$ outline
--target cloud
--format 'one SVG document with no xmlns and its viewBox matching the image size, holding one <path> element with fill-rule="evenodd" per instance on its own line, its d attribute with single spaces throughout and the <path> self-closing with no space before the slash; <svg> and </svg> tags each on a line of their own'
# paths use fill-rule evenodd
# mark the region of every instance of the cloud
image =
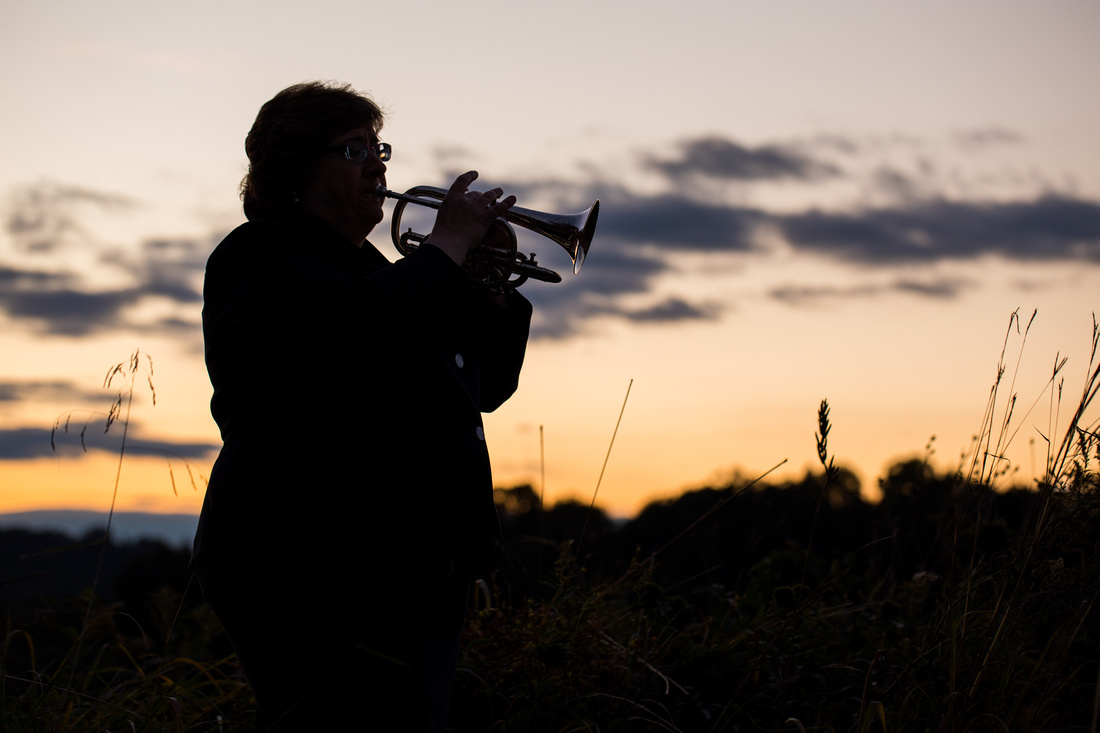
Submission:
<svg viewBox="0 0 1100 733">
<path fill-rule="evenodd" d="M 203 271 L 210 248 L 192 239 L 151 239 L 144 242 L 138 257 L 131 257 L 117 251 L 104 256 L 103 261 L 117 266 L 126 271 L 139 283 L 143 294 L 151 296 L 162 296 L 181 304 L 198 303 L 202 301 L 201 291 L 194 284 Z"/>
<path fill-rule="evenodd" d="M 720 304 L 708 303 L 693 305 L 677 297 L 671 297 L 651 307 L 630 311 L 621 311 L 622 315 L 631 321 L 642 323 L 669 323 L 694 320 L 715 320 L 724 308 Z"/>
<path fill-rule="evenodd" d="M 121 431 L 115 430 L 105 434 L 101 422 L 90 424 L 84 432 L 84 446 L 81 445 L 81 432 L 85 426 L 75 423 L 70 424 L 68 432 L 60 429 L 55 432 L 48 429 L 27 427 L 0 430 L 0 460 L 28 460 L 59 455 L 77 456 L 86 451 L 118 453 L 121 439 Z M 149 440 L 135 437 L 132 425 L 126 448 L 128 454 L 159 455 L 185 459 L 204 459 L 221 446 L 211 443 Z M 51 433 L 53 438 L 53 447 L 51 447 Z"/>
<path fill-rule="evenodd" d="M 563 339 L 586 332 L 595 316 L 618 318 L 639 324 L 714 319 L 721 309 L 715 304 L 691 304 L 688 298 L 672 296 L 658 304 L 638 309 L 626 307 L 620 304 L 621 297 L 643 295 L 649 292 L 657 278 L 674 270 L 674 252 L 678 250 L 741 252 L 751 249 L 749 225 L 740 220 L 740 212 L 731 212 L 731 220 L 738 221 L 735 227 L 719 225 L 712 229 L 719 241 L 705 240 L 699 228 L 692 230 L 683 219 L 684 211 L 662 199 L 647 210 L 645 198 L 632 199 L 632 206 L 608 208 L 613 214 L 605 218 L 602 208 L 595 243 L 581 273 L 576 276 L 567 273 L 563 284 L 525 286 L 523 291 L 536 307 L 531 334 L 533 339 Z M 645 238 L 629 236 L 634 229 L 650 232 Z M 679 229 L 688 229 L 682 238 L 672 233 Z M 639 219 L 646 220 L 651 226 L 647 229 Z"/>
<path fill-rule="evenodd" d="M 498 182 L 508 193 L 514 193 L 521 202 L 532 200 L 550 200 L 558 211 L 574 211 L 578 201 L 585 201 L 584 206 L 599 198 L 600 206 L 596 236 L 601 254 L 609 239 L 619 240 L 620 251 L 636 251 L 644 245 L 657 245 L 662 251 L 677 250 L 704 252 L 745 252 L 755 249 L 756 226 L 768 217 L 759 209 L 702 201 L 680 192 L 637 193 L 620 184 L 603 182 L 580 184 L 562 179 L 543 179 L 532 181 L 517 180 Z"/>
<path fill-rule="evenodd" d="M 928 160 L 915 174 L 886 163 L 859 168 L 862 181 L 884 197 L 864 198 L 864 209 L 783 211 L 723 200 L 716 189 L 682 184 L 684 177 L 761 182 L 789 180 L 823 184 L 843 176 L 845 185 L 853 183 L 856 169 L 846 173 L 826 161 L 837 154 L 870 155 L 879 147 L 918 143 L 898 136 L 864 140 L 828 134 L 797 143 L 748 146 L 720 136 L 699 137 L 670 146 L 663 154 L 635 158 L 642 169 L 663 175 L 667 188 L 643 191 L 630 188 L 622 171 L 611 177 L 597 166 L 586 167 L 587 182 L 564 176 L 495 181 L 526 204 L 550 211 L 574 211 L 599 197 L 602 206 L 594 246 L 581 275 L 558 285 L 529 284 L 522 292 L 537 306 L 532 338 L 569 338 L 611 318 L 641 326 L 719 318 L 724 304 L 700 302 L 689 292 L 676 292 L 674 275 L 687 254 L 702 255 L 725 269 L 768 255 L 775 233 L 797 251 L 812 252 L 842 264 L 884 269 L 888 281 L 891 268 L 963 261 L 989 255 L 1016 262 L 1047 261 L 1100 262 L 1100 202 L 1051 193 L 1017 201 L 946 199 Z M 117 250 L 101 254 L 99 261 L 126 275 L 126 281 L 97 289 L 76 274 L 0 264 L 0 309 L 44 333 L 73 336 L 115 331 L 197 334 L 201 275 L 211 243 L 199 239 L 148 239 L 137 252 Z M 124 199 L 78 187 L 40 184 L 20 193 L 28 211 L 8 217 L 9 231 L 25 238 L 24 248 L 43 252 L 64 242 L 67 232 L 79 231 L 79 221 L 67 213 L 70 206 L 126 207 L 134 204 Z M 944 280 L 921 281 L 919 273 L 882 285 L 841 288 L 778 287 L 770 296 L 790 303 L 904 293 L 926 298 L 954 297 L 969 284 Z M 958 143 L 973 146 L 1018 144 L 1023 138 L 1012 130 L 991 126 L 957 133 Z M 562 270 L 563 254 L 552 245 L 522 243 L 523 249 L 536 249 L 547 266 Z M 136 307 L 151 299 L 166 300 L 171 309 L 137 323 Z M 440 166 L 466 151 L 437 150 Z M 654 295 L 659 279 L 662 296 Z"/>
<path fill-rule="evenodd" d="M 753 237 L 756 225 L 762 220 L 760 211 L 735 206 L 700 202 L 680 194 L 641 195 L 621 193 L 610 198 L 606 206 L 601 202 L 598 236 L 616 238 L 638 244 L 655 244 L 667 250 L 688 250 L 706 252 L 746 252 L 754 249 Z"/>
<path fill-rule="evenodd" d="M 954 135 L 954 141 L 961 147 L 968 150 L 981 150 L 996 146 L 1019 145 L 1025 142 L 1024 136 L 1013 130 L 999 126 L 992 125 L 986 127 L 960 131 Z"/>
<path fill-rule="evenodd" d="M 889 265 L 971 259 L 984 255 L 993 255 L 1016 261 L 1071 261 L 1100 262 L 1100 203 L 1051 194 L 1034 200 L 1002 203 L 931 201 L 896 207 L 845 213 L 815 211 L 773 218 L 789 243 L 799 249 L 813 251 L 845 261 L 869 265 Z"/>
<path fill-rule="evenodd" d="M 144 332 L 186 328 L 194 332 L 198 317 L 189 319 L 181 313 L 172 314 L 152 323 L 135 322 L 125 310 L 151 298 L 167 299 L 173 305 L 191 308 L 202 302 L 200 280 L 211 243 L 193 239 L 152 238 L 144 242 L 136 253 L 119 249 L 97 252 L 103 246 L 88 233 L 82 223 L 91 211 L 125 211 L 138 206 L 133 200 L 116 194 L 48 181 L 13 188 L 4 206 L 3 223 L 15 251 L 34 257 L 48 254 L 50 263 L 73 262 L 72 258 L 58 257 L 59 251 L 76 246 L 89 247 L 99 263 L 122 272 L 130 281 L 104 288 L 93 286 L 85 274 L 69 270 L 50 270 L 0 261 L 0 307 L 10 319 L 25 322 L 38 333 L 74 337 L 121 330 Z"/>
<path fill-rule="evenodd" d="M 870 298 L 897 293 L 907 294 L 939 299 L 950 299 L 958 296 L 965 289 L 973 285 L 968 281 L 948 278 L 936 281 L 922 282 L 909 279 L 900 279 L 884 284 L 864 284 L 849 286 L 792 284 L 773 288 L 768 293 L 768 297 L 792 306 L 810 306 L 833 300 L 848 300 Z"/>
<path fill-rule="evenodd" d="M 176 316 L 165 317 L 151 324 L 138 323 L 125 315 L 124 310 L 153 295 L 168 297 L 177 304 L 196 304 L 201 302 L 201 294 L 192 286 L 171 280 L 146 282 L 139 286 L 99 291 L 89 291 L 66 285 L 74 279 L 66 275 L 53 275 L 32 271 L 24 272 L 0 267 L 0 307 L 11 319 L 29 322 L 38 333 L 74 337 L 82 337 L 111 331 L 130 330 L 148 333 L 164 330 L 197 329 L 198 319 L 190 320 Z M 25 286 L 36 281 L 46 282 L 47 287 L 40 289 Z"/>
<path fill-rule="evenodd" d="M 524 287 L 523 294 L 534 303 L 535 312 L 531 333 L 533 339 L 561 339 L 584 332 L 589 319 L 595 315 L 612 315 L 619 312 L 614 304 L 621 296 L 648 292 L 653 279 L 671 268 L 663 258 L 631 248 L 625 242 L 611 240 L 604 242 L 597 255 L 590 255 L 579 275 L 566 274 L 567 280 L 557 285 L 534 284 Z"/>
<path fill-rule="evenodd" d="M 119 211 L 136 207 L 136 202 L 121 195 L 48 181 L 18 187 L 11 192 L 4 208 L 4 227 L 17 249 L 30 253 L 49 254 L 64 246 L 78 242 L 84 242 L 90 238 L 79 222 L 82 207 L 89 206 L 100 210 Z"/>
<path fill-rule="evenodd" d="M 143 327 L 126 320 L 123 311 L 150 296 L 160 296 L 183 306 L 201 302 L 201 295 L 194 283 L 206 257 L 203 246 L 191 240 L 151 240 L 145 243 L 137 257 L 116 252 L 100 255 L 100 261 L 120 268 L 130 276 L 132 283 L 105 289 L 92 288 L 83 274 L 0 263 L 0 307 L 10 319 L 27 322 L 39 333 L 76 337 L 107 331 Z M 116 194 L 47 181 L 15 188 L 10 194 L 4 210 L 4 226 L 16 251 L 31 255 L 50 255 L 53 263 L 59 251 L 75 245 L 96 248 L 100 246 L 81 224 L 89 209 L 114 211 L 132 209 L 137 205 L 133 200 Z"/>
<path fill-rule="evenodd" d="M 617 184 L 581 184 L 561 179 L 495 182 L 524 202 L 533 200 L 553 202 L 548 206 L 555 211 L 574 211 L 597 198 L 601 200 L 599 218 L 593 248 L 579 276 L 564 273 L 565 281 L 558 285 L 528 284 L 521 291 L 535 305 L 531 339 L 564 339 L 591 331 L 594 317 L 615 318 L 639 324 L 666 323 L 716 318 L 721 309 L 716 303 L 695 304 L 687 297 L 672 295 L 660 303 L 640 308 L 625 307 L 620 301 L 623 297 L 648 294 L 659 276 L 673 272 L 676 251 L 738 255 L 756 251 L 755 234 L 758 223 L 766 219 L 758 210 L 697 201 L 681 194 L 639 194 Z M 558 269 L 562 256 L 540 242 L 529 248 L 523 243 L 521 249 L 537 249 L 542 264 Z"/>
<path fill-rule="evenodd" d="M 873 173 L 871 182 L 874 188 L 898 200 L 911 202 L 928 196 L 925 184 L 912 176 L 889 166 L 878 167 Z"/>
<path fill-rule="evenodd" d="M 896 281 L 890 288 L 896 291 L 913 294 L 930 298 L 949 299 L 956 297 L 965 289 L 973 285 L 968 280 L 951 278 L 932 282 L 922 282 L 904 279 Z"/>
<path fill-rule="evenodd" d="M 11 289 L 36 289 L 66 286 L 73 281 L 74 277 L 68 274 L 60 274 L 37 270 L 20 270 L 0 265 L 0 295 Z"/>
<path fill-rule="evenodd" d="M 0 266 L 0 306 L 11 319 L 31 321 L 43 333 L 68 336 L 84 336 L 94 332 L 121 328 L 127 324 L 120 314 L 124 308 L 137 302 L 142 296 L 142 292 L 135 288 L 96 292 L 88 292 L 72 286 L 77 279 L 69 274 L 56 274 L 30 270 L 22 271 Z"/>
<path fill-rule="evenodd" d="M 871 172 L 879 188 L 887 187 L 898 204 L 852 211 L 811 210 L 788 214 L 731 204 L 699 201 L 683 193 L 637 193 L 617 184 L 571 184 L 564 180 L 506 182 L 503 187 L 524 199 L 552 199 L 601 198 L 601 212 L 593 249 L 580 276 L 555 286 L 530 285 L 523 291 L 537 306 L 531 337 L 564 339 L 592 330 L 594 317 L 618 319 L 641 325 L 719 317 L 724 309 L 712 303 L 699 304 L 686 294 L 670 293 L 666 302 L 640 309 L 624 306 L 622 296 L 637 297 L 653 290 L 657 278 L 674 272 L 678 253 L 689 252 L 727 258 L 747 258 L 767 253 L 761 233 L 775 229 L 794 249 L 814 252 L 841 263 L 889 270 L 905 266 L 957 262 L 990 255 L 1012 261 L 1100 261 L 1100 203 L 1053 194 L 1012 202 L 956 201 L 930 197 L 928 184 L 894 169 L 880 166 Z M 906 275 L 886 284 L 840 287 L 792 286 L 774 289 L 769 296 L 791 304 L 898 294 L 937 299 L 956 297 L 973 284 L 957 279 L 923 279 Z"/>
<path fill-rule="evenodd" d="M 56 403 L 69 402 L 101 402 L 112 399 L 101 390 L 91 391 L 77 387 L 73 382 L 65 380 L 28 380 L 24 381 L 0 381 L 0 402 L 18 402 L 27 401 Z"/>
<path fill-rule="evenodd" d="M 52 272 L 40 269 L 11 267 L 0 264 L 0 307 L 10 319 L 27 322 L 40 333 L 76 337 L 116 330 L 157 331 L 162 327 L 178 330 L 182 327 L 194 330 L 198 325 L 197 318 L 187 319 L 178 315 L 168 316 L 153 324 L 138 323 L 124 315 L 126 309 L 152 297 L 163 298 L 178 306 L 194 307 L 202 302 L 199 286 L 207 252 L 206 245 L 193 240 L 154 239 L 145 242 L 137 256 L 115 250 L 102 256 L 101 261 L 127 273 L 133 282 L 128 286 L 95 290 L 86 285 L 83 277 L 71 272 Z"/>
<path fill-rule="evenodd" d="M 715 320 L 726 309 L 722 304 L 707 302 L 695 304 L 676 296 L 669 297 L 653 305 L 639 308 L 629 308 L 621 305 L 613 298 L 595 297 L 583 291 L 577 299 L 570 299 L 567 293 L 563 293 L 564 297 L 541 297 L 525 289 L 525 294 L 536 304 L 530 334 L 532 340 L 560 340 L 587 333 L 593 328 L 593 319 L 611 317 L 638 324 L 670 324 L 686 322 Z M 538 292 L 545 293 L 556 286 L 549 286 Z"/>
<path fill-rule="evenodd" d="M 691 175 L 700 175 L 721 179 L 754 181 L 780 179 L 814 180 L 841 175 L 840 170 L 834 165 L 812 159 L 793 147 L 776 144 L 752 148 L 743 146 L 731 139 L 713 136 L 681 142 L 676 157 L 662 159 L 650 156 L 643 162 L 647 167 L 660 171 L 670 178 L 676 179 Z"/>
</svg>

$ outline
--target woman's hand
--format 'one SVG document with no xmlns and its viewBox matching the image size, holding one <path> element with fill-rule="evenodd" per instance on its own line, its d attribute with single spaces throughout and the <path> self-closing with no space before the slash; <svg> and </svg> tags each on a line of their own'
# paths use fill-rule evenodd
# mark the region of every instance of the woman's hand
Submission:
<svg viewBox="0 0 1100 733">
<path fill-rule="evenodd" d="M 449 189 L 439 208 L 434 227 L 424 242 L 442 250 L 457 264 L 462 265 L 468 252 L 479 245 L 493 221 L 508 211 L 516 202 L 516 197 L 511 195 L 502 200 L 497 200 L 503 193 L 502 189 L 496 188 L 485 192 L 467 191 L 468 187 L 478 176 L 477 171 L 470 171 L 457 177 Z"/>
</svg>

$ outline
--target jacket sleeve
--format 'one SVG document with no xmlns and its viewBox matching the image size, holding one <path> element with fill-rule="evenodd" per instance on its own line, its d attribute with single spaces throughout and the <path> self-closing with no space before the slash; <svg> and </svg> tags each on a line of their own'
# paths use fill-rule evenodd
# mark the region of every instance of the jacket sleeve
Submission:
<svg viewBox="0 0 1100 733">
<path fill-rule="evenodd" d="M 429 322 L 438 316 L 446 314 L 465 293 L 466 279 L 461 270 L 443 251 L 428 245 L 420 247 L 409 255 L 380 270 L 365 276 L 366 296 L 376 305 L 383 305 L 389 310 L 384 316 L 403 323 L 422 319 Z"/>
<path fill-rule="evenodd" d="M 506 308 L 486 301 L 482 307 L 481 345 L 483 356 L 481 377 L 480 408 L 483 412 L 492 412 L 505 402 L 516 390 L 528 340 L 532 310 L 531 302 L 518 293 L 514 292 L 506 296 Z"/>
<path fill-rule="evenodd" d="M 481 365 L 478 407 L 482 412 L 491 412 L 505 402 L 516 390 L 524 358 L 532 313 L 531 303 L 519 293 L 508 294 L 504 308 L 492 303 L 479 288 L 471 284 L 461 268 L 439 249 L 426 245 L 367 278 L 367 291 L 374 307 L 385 304 L 389 326 L 411 332 L 432 331 L 432 324 L 440 325 L 457 309 L 469 309 L 469 316 L 474 322 L 478 349 L 481 354 Z"/>
</svg>

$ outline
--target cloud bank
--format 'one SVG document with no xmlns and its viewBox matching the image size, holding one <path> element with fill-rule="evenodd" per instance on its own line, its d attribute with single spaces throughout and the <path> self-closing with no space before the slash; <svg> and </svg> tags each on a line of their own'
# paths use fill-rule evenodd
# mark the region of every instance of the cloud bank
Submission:
<svg viewBox="0 0 1100 733">
<path fill-rule="evenodd" d="M 7 380 L 0 382 L 0 403 L 28 401 L 59 403 L 89 403 L 106 402 L 115 398 L 101 390 L 94 391 L 82 389 L 69 380 Z"/>
<path fill-rule="evenodd" d="M 118 429 L 105 434 L 101 422 L 90 424 L 85 431 L 82 424 L 71 423 L 68 431 L 31 427 L 0 429 L 0 460 L 28 460 L 60 455 L 69 457 L 78 456 L 85 452 L 102 452 L 118 454 L 121 443 L 121 433 Z M 144 439 L 138 434 L 131 432 L 127 440 L 127 454 L 154 455 L 191 460 L 205 459 L 222 446 L 209 443 Z"/>
<path fill-rule="evenodd" d="M 8 197 L 3 220 L 12 255 L 0 259 L 0 309 L 8 319 L 37 334 L 70 337 L 82 337 L 117 331 L 149 332 L 197 329 L 197 307 L 201 302 L 200 278 L 211 244 L 189 239 L 149 239 L 135 253 L 98 243 L 81 222 L 82 212 L 110 212 L 124 215 L 138 206 L 134 201 L 108 192 L 44 182 L 19 188 Z M 89 252 L 98 269 L 114 274 L 113 280 L 125 281 L 109 287 L 97 286 L 87 272 L 64 265 L 74 259 L 65 255 L 74 251 Z M 176 314 L 143 321 L 132 315 L 133 308 L 156 299 L 166 302 Z"/>
<path fill-rule="evenodd" d="M 985 255 L 994 255 L 1010 261 L 1025 262 L 1035 261 L 1100 262 L 1100 203 L 1051 194 L 1029 201 L 1002 203 L 932 201 L 894 208 L 874 209 L 849 213 L 810 212 L 774 218 L 788 242 L 797 248 L 864 265 L 892 265 L 966 260 Z"/>
<path fill-rule="evenodd" d="M 654 156 L 644 158 L 645 166 L 659 171 L 673 180 L 696 174 L 722 179 L 754 181 L 782 179 L 817 180 L 840 175 L 840 169 L 832 164 L 816 160 L 793 146 L 775 144 L 756 147 L 746 147 L 728 138 L 709 136 L 681 142 L 672 152 L 672 157 L 661 158 Z"/>
<path fill-rule="evenodd" d="M 616 183 L 571 184 L 565 179 L 505 182 L 505 189 L 541 200 L 564 200 L 563 191 L 602 200 L 596 243 L 581 275 L 556 286 L 537 286 L 524 292 L 536 303 L 535 338 L 567 338 L 587 332 L 595 315 L 649 326 L 718 318 L 733 304 L 701 301 L 689 291 L 666 295 L 641 308 L 625 306 L 654 292 L 657 280 L 674 272 L 681 253 L 707 254 L 742 271 L 768 252 L 767 235 L 776 234 L 788 247 L 850 269 L 856 283 L 824 287 L 795 284 L 771 288 L 764 297 L 796 307 L 822 301 L 902 295 L 930 299 L 954 298 L 979 284 L 934 272 L 935 268 L 987 257 L 1018 263 L 1100 263 L 1100 202 L 1047 191 L 1016 200 L 952 199 L 934 190 L 929 181 L 884 164 L 867 165 L 862 173 L 850 172 L 827 158 L 838 153 L 850 159 L 886 149 L 923 149 L 921 140 L 887 138 L 865 142 L 839 136 L 821 136 L 807 143 L 751 147 L 711 135 L 675 145 L 662 155 L 638 155 L 639 169 L 657 174 L 662 184 L 655 192 L 640 192 Z M 789 212 L 696 196 L 683 181 L 689 177 L 776 183 L 855 182 L 882 193 L 888 204 L 840 209 L 813 208 Z M 980 152 L 996 146 L 1025 144 L 1021 134 L 996 126 L 960 132 L 951 141 L 960 148 Z M 926 173 L 937 167 L 923 157 L 918 166 Z"/>
<path fill-rule="evenodd" d="M 602 200 L 595 245 L 582 274 L 553 287 L 534 283 L 523 290 L 536 305 L 533 339 L 564 339 L 587 333 L 599 320 L 616 320 L 646 328 L 720 318 L 733 304 L 702 299 L 692 292 L 675 290 L 675 276 L 684 253 L 712 258 L 716 270 L 744 272 L 768 253 L 777 236 L 787 246 L 852 270 L 854 282 L 827 288 L 792 285 L 771 288 L 764 296 L 793 306 L 826 299 L 868 298 L 900 293 L 922 298 L 952 298 L 977 284 L 931 274 L 932 268 L 987 257 L 1018 263 L 1100 263 L 1100 202 L 1049 190 L 997 200 L 948 194 L 938 189 L 932 172 L 940 169 L 923 140 L 896 135 L 864 140 L 826 133 L 804 141 L 751 146 L 727 136 L 707 135 L 634 154 L 635 173 L 603 171 L 589 164 L 586 182 L 565 176 L 501 181 L 502 187 L 526 200 L 567 202 Z M 78 246 L 94 247 L 81 223 L 79 212 L 90 209 L 124 213 L 138 204 L 123 197 L 74 186 L 39 183 L 11 194 L 4 219 L 9 241 L 22 260 L 0 256 L 0 310 L 12 323 L 44 336 L 84 337 L 117 331 L 197 333 L 201 272 L 214 240 L 150 239 L 134 250 L 96 249 L 97 263 L 118 275 L 113 286 L 96 286 L 81 272 L 47 267 L 34 257 Z M 847 185 L 882 194 L 868 199 L 887 203 L 782 210 L 717 194 L 708 183 L 737 182 L 741 187 L 798 185 L 801 191 Z M 949 141 L 958 155 L 982 156 L 1003 147 L 1027 145 L 1026 138 L 1009 128 L 994 125 L 956 132 Z M 895 150 L 919 156 L 916 174 L 873 157 Z M 155 317 L 137 318 L 140 306 L 153 302 L 168 304 Z M 636 179 L 647 184 L 636 188 L 623 182 Z"/>
</svg>

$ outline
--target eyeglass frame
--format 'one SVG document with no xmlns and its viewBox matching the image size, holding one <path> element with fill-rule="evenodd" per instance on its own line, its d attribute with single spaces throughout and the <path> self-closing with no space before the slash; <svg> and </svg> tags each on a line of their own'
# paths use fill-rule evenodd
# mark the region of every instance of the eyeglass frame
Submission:
<svg viewBox="0 0 1100 733">
<path fill-rule="evenodd" d="M 350 142 L 323 149 L 319 151 L 321 154 L 342 152 L 347 159 L 354 162 L 362 162 L 366 160 L 372 152 L 383 162 L 389 161 L 392 156 L 392 147 L 389 143 L 383 142 L 378 142 L 373 144 L 369 144 L 358 141 L 350 141 Z M 352 151 L 352 147 L 360 147 L 364 150 L 362 157 L 353 156 Z"/>
</svg>

